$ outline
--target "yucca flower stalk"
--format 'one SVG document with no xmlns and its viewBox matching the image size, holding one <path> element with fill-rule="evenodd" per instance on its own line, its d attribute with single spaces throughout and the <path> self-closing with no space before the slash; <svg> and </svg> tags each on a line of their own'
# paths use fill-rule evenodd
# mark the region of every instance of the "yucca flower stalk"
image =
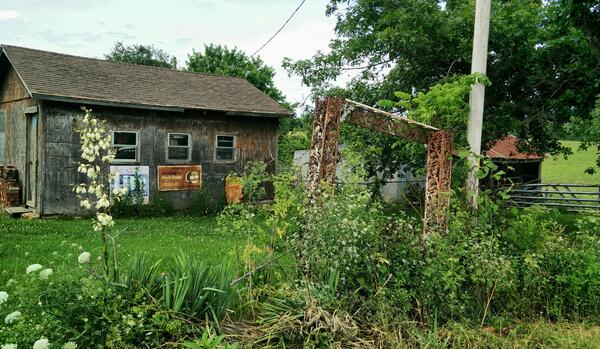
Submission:
<svg viewBox="0 0 600 349">
<path fill-rule="evenodd" d="M 78 164 L 78 172 L 84 174 L 87 178 L 87 182 L 75 185 L 73 189 L 80 200 L 80 206 L 88 210 L 94 210 L 93 229 L 101 235 L 103 246 L 104 269 L 107 279 L 111 279 L 110 256 L 112 254 L 113 264 L 112 276 L 116 276 L 118 265 L 116 259 L 116 252 L 113 245 L 112 253 L 109 246 L 110 230 L 114 225 L 114 221 L 110 213 L 111 199 L 120 200 L 126 191 L 120 188 L 115 189 L 111 196 L 110 184 L 116 175 L 108 173 L 108 165 L 115 157 L 115 152 L 111 145 L 111 135 L 106 122 L 92 117 L 92 109 L 82 108 L 85 114 L 76 128 L 81 140 L 81 160 Z"/>
</svg>

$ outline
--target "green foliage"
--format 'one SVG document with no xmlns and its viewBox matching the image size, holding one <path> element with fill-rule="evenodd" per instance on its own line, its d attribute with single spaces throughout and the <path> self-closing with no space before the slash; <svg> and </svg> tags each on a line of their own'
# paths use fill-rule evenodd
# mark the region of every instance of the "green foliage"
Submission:
<svg viewBox="0 0 600 349">
<path fill-rule="evenodd" d="M 104 56 L 107 60 L 127 63 L 141 65 L 160 67 L 173 69 L 177 69 L 177 61 L 175 57 L 170 55 L 161 49 L 156 48 L 152 45 L 134 45 L 126 46 L 121 42 L 116 42 L 110 53 Z"/>
<path fill-rule="evenodd" d="M 309 274 L 324 280 L 332 270 L 339 272 L 340 285 L 348 289 L 367 288 L 374 283 L 373 278 L 377 276 L 378 263 L 387 263 L 378 253 L 379 243 L 377 232 L 381 231 L 383 226 L 383 217 L 381 213 L 381 207 L 377 202 L 373 202 L 369 193 L 363 190 L 354 191 L 349 188 L 343 188 L 347 191 L 335 195 L 323 194 L 322 201 L 322 206 L 314 206 L 305 211 L 301 233 L 297 236 L 291 236 L 299 257 Z"/>
<path fill-rule="evenodd" d="M 231 285 L 233 278 L 233 270 L 231 266 L 225 263 L 215 266 L 209 266 L 202 261 L 185 255 L 181 254 L 174 258 L 174 262 L 170 269 L 162 276 L 162 293 L 161 299 L 165 308 L 193 319 L 204 319 L 212 321 L 218 324 L 223 318 L 228 307 L 234 299 L 234 291 Z"/>
<path fill-rule="evenodd" d="M 31 347 L 34 341 L 42 337 L 47 337 L 53 347 L 59 347 L 68 341 L 74 342 L 81 348 L 99 347 L 120 348 L 155 347 L 174 337 L 182 337 L 200 332 L 198 328 L 187 326 L 174 314 L 159 307 L 148 292 L 153 289 L 149 286 L 157 282 L 156 265 L 141 261 L 135 262 L 134 271 L 128 273 L 125 279 L 130 288 L 125 288 L 121 285 L 108 282 L 98 274 L 102 271 L 101 263 L 92 260 L 90 264 L 81 264 L 77 267 L 72 266 L 68 269 L 58 269 L 45 280 L 35 273 L 13 279 L 6 289 L 11 294 L 9 307 L 21 310 L 22 316 L 11 324 L 0 323 L 0 343 L 18 343 L 18 347 Z M 0 311 L 4 314 L 4 304 Z"/>
<path fill-rule="evenodd" d="M 250 203 L 254 203 L 257 201 L 265 198 L 267 194 L 265 186 L 266 182 L 271 178 L 267 170 L 267 164 L 261 161 L 247 162 L 244 168 L 244 172 L 240 179 L 243 189 L 244 201 Z"/>
<path fill-rule="evenodd" d="M 206 188 L 203 188 L 195 194 L 193 199 L 189 207 L 188 206 L 187 212 L 192 215 L 210 215 L 215 214 L 219 212 L 224 208 L 225 202 L 224 197 L 219 200 Z"/>
<path fill-rule="evenodd" d="M 294 151 L 299 150 L 305 150 L 310 148 L 312 129 L 312 119 L 310 118 L 310 114 L 303 114 L 302 116 L 290 118 L 281 118 L 279 122 L 279 127 L 278 131 L 279 135 L 278 150 L 278 160 L 280 165 L 288 167 L 293 165 L 293 159 Z"/>
<path fill-rule="evenodd" d="M 236 48 L 230 49 L 225 46 L 211 44 L 205 45 L 203 51 L 194 51 L 188 55 L 188 59 L 186 69 L 190 71 L 237 77 L 245 79 L 252 84 L 278 102 L 288 106 L 281 91 L 275 87 L 274 80 L 275 72 L 272 67 L 265 65 L 264 61 L 259 57 L 250 57 Z"/>
<path fill-rule="evenodd" d="M 596 148 L 596 158 L 595 164 L 589 164 L 588 168 L 584 171 L 589 174 L 595 174 L 600 166 L 600 94 L 597 99 L 595 108 L 591 113 L 591 120 L 584 118 L 575 116 L 571 118 L 570 123 L 566 124 L 565 128 L 567 132 L 582 142 L 579 149 L 580 151 L 584 151 L 590 148 Z"/>
<path fill-rule="evenodd" d="M 171 203 L 159 194 L 152 198 L 149 203 L 144 203 L 143 198 L 143 191 L 141 194 L 141 199 L 135 197 L 139 196 L 134 189 L 126 193 L 123 200 L 116 202 L 112 208 L 112 212 L 115 217 L 129 218 L 136 217 L 164 217 L 174 214 L 175 210 Z"/>
<path fill-rule="evenodd" d="M 183 345 L 185 348 L 196 349 L 237 349 L 238 345 L 239 344 L 235 343 L 230 344 L 224 341 L 226 336 L 222 335 L 216 335 L 213 330 L 208 326 L 207 329 L 203 332 L 202 337 L 198 340 L 194 342 L 184 342 Z"/>
<path fill-rule="evenodd" d="M 489 144 L 511 132 L 529 145 L 532 151 L 556 154 L 569 152 L 557 141 L 563 134 L 562 125 L 573 117 L 590 120 L 590 112 L 594 107 L 600 79 L 598 45 L 596 1 L 507 1 L 495 0 L 492 5 L 487 76 L 495 84 L 486 91 L 485 120 L 483 131 L 483 144 Z M 359 74 L 346 87 L 345 96 L 370 105 L 381 99 L 393 99 L 395 91 L 424 91 L 431 86 L 470 72 L 475 1 L 429 1 L 407 0 L 386 1 L 372 0 L 360 1 L 330 0 L 326 13 L 337 19 L 336 36 L 331 42 L 329 54 L 320 52 L 309 59 L 296 61 L 285 60 L 284 65 L 289 73 L 297 75 L 319 95 L 330 89 L 330 83 L 349 69 Z M 404 164 L 415 165 L 410 158 L 393 155 L 393 148 L 402 149 L 405 144 L 393 138 L 373 138 L 358 133 L 371 158 L 369 171 L 376 168 L 385 168 L 393 174 Z"/>
<path fill-rule="evenodd" d="M 441 129 L 449 130 L 456 134 L 457 143 L 466 146 L 466 128 L 469 109 L 468 96 L 472 86 L 476 83 L 491 84 L 484 74 L 472 74 L 465 76 L 458 76 L 430 87 L 427 92 L 418 92 L 414 97 L 408 93 L 402 92 L 396 92 L 397 102 L 386 100 L 379 101 L 379 104 L 388 108 L 397 108 L 408 117 L 412 119 Z"/>
</svg>

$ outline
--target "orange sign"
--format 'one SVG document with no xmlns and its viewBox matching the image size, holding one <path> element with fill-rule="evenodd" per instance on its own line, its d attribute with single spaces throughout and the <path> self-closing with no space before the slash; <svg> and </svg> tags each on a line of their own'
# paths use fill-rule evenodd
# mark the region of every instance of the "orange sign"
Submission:
<svg viewBox="0 0 600 349">
<path fill-rule="evenodd" d="M 201 165 L 184 165 L 180 166 L 158 166 L 158 191 L 195 190 L 201 189 L 202 173 Z"/>
</svg>

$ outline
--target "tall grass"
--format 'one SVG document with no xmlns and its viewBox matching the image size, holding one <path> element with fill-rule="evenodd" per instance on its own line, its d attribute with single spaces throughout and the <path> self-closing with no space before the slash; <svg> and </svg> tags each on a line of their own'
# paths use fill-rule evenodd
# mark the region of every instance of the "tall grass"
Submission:
<svg viewBox="0 0 600 349">
<path fill-rule="evenodd" d="M 230 263 L 224 262 L 214 265 L 209 265 L 203 260 L 181 253 L 168 262 L 168 266 L 161 271 L 163 264 L 161 260 L 153 262 L 149 261 L 143 256 L 136 256 L 127 271 L 122 275 L 120 285 L 132 291 L 142 289 L 160 302 L 165 309 L 178 313 L 187 318 L 210 321 L 217 324 L 224 318 L 229 307 L 235 298 L 235 289 L 231 284 L 235 274 L 234 269 Z"/>
</svg>

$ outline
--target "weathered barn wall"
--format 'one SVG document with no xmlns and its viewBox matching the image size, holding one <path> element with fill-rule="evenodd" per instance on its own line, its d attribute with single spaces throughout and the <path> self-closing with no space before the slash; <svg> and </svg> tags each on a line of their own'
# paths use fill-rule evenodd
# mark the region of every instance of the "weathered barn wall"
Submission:
<svg viewBox="0 0 600 349">
<path fill-rule="evenodd" d="M 270 170 L 274 172 L 277 156 L 277 119 L 246 116 L 229 116 L 219 112 L 187 111 L 183 113 L 122 108 L 91 106 L 94 116 L 108 121 L 112 130 L 129 131 L 139 131 L 140 145 L 139 163 L 127 163 L 123 165 L 150 166 L 150 196 L 151 200 L 158 195 L 169 201 L 178 209 L 185 208 L 198 191 L 181 191 L 157 192 L 157 166 L 180 164 L 202 164 L 202 187 L 210 190 L 215 197 L 222 198 L 224 189 L 224 178 L 231 172 L 241 172 L 246 162 L 261 160 L 270 164 Z M 76 119 L 82 116 L 81 105 L 44 101 L 42 105 L 45 123 L 44 128 L 46 165 L 43 173 L 44 207 L 43 214 L 82 214 L 76 198 L 71 189 L 74 184 L 85 180 L 76 171 L 80 153 L 78 137 L 74 129 Z M 190 162 L 168 162 L 166 158 L 167 136 L 169 132 L 190 133 L 192 140 L 192 153 Z M 228 134 L 237 136 L 235 162 L 225 163 L 214 160 L 216 133 Z"/>
<path fill-rule="evenodd" d="M 15 166 L 19 172 L 19 180 L 22 187 L 24 186 L 26 163 L 26 145 L 27 119 L 25 113 L 26 108 L 36 105 L 36 102 L 30 98 L 28 92 L 14 69 L 7 63 L 5 56 L 0 63 L 0 111 L 4 112 L 6 117 L 5 122 L 5 164 Z"/>
</svg>

